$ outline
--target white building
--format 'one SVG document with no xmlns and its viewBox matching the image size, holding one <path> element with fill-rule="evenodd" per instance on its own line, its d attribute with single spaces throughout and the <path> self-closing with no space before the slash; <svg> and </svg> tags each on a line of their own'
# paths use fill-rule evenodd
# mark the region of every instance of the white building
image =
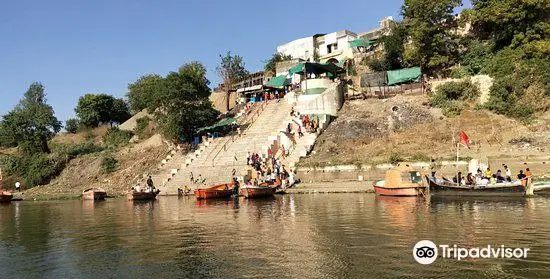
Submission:
<svg viewBox="0 0 550 279">
<path fill-rule="evenodd" d="M 277 48 L 277 52 L 283 54 L 292 56 L 292 58 L 305 60 L 306 61 L 314 61 L 313 56 L 314 58 L 315 44 L 314 36 L 310 36 L 312 37 L 307 37 L 295 40 L 279 46 Z"/>
<path fill-rule="evenodd" d="M 353 58 L 353 52 L 349 42 L 357 38 L 357 34 L 354 33 L 348 30 L 344 30 L 336 32 L 330 33 L 316 38 L 316 44 L 320 62 L 325 63 L 331 61 L 336 63 L 344 60 Z"/>
</svg>

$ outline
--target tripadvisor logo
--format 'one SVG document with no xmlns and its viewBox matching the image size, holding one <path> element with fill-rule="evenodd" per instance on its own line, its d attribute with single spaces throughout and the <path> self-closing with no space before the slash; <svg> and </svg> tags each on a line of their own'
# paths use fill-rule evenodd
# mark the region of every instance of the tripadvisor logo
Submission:
<svg viewBox="0 0 550 279">
<path fill-rule="evenodd" d="M 527 254 L 530 248 L 511 248 L 504 245 L 496 246 L 487 245 L 486 247 L 463 248 L 456 245 L 451 246 L 449 245 L 439 245 L 441 252 L 441 257 L 446 258 L 460 260 L 467 258 L 477 259 L 478 258 L 503 258 L 507 259 L 514 258 L 527 258 Z M 413 247 L 413 256 L 418 263 L 423 264 L 431 264 L 438 258 L 438 247 L 431 240 L 421 240 Z"/>
</svg>

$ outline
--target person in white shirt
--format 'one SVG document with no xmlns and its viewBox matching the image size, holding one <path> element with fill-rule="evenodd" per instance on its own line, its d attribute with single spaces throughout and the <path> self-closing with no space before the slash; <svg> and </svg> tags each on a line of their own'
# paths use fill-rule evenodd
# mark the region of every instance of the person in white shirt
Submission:
<svg viewBox="0 0 550 279">
<path fill-rule="evenodd" d="M 18 192 L 20 192 L 21 188 L 21 184 L 18 180 L 15 184 L 15 187 Z"/>
<path fill-rule="evenodd" d="M 505 172 L 506 180 L 509 182 L 511 182 L 512 178 L 512 174 L 511 170 L 507 165 L 503 164 L 504 170 L 505 168 Z"/>
</svg>

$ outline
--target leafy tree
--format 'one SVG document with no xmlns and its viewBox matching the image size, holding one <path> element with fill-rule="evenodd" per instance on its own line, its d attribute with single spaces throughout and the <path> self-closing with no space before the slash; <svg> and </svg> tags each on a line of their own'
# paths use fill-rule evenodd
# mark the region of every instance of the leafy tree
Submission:
<svg viewBox="0 0 550 279">
<path fill-rule="evenodd" d="M 7 114 L 3 116 L 3 120 L 0 123 L 0 133 L 3 144 L 10 146 L 18 146 L 23 153 L 30 154 L 39 152 L 50 153 L 48 142 L 61 128 L 61 124 L 54 115 L 53 108 L 46 103 L 46 95 L 42 84 L 36 82 L 31 85 L 18 105 L 11 111 Z"/>
<path fill-rule="evenodd" d="M 489 39 L 494 41 L 495 51 L 509 46 L 514 47 L 525 45 L 536 45 L 545 46 L 539 42 L 548 39 L 550 32 L 550 1 L 544 0 L 472 0 L 473 8 L 470 13 L 470 17 L 474 34 L 481 39 Z M 550 54 L 550 45 L 546 45 L 545 52 Z"/>
<path fill-rule="evenodd" d="M 412 41 L 413 49 L 419 54 L 409 55 L 412 57 L 418 55 L 422 65 L 428 72 L 439 73 L 446 68 L 454 64 L 457 56 L 458 48 L 458 43 L 456 37 L 453 32 L 458 24 L 453 15 L 453 11 L 457 6 L 461 5 L 461 0 L 405 0 L 401 10 Z"/>
<path fill-rule="evenodd" d="M 71 119 L 66 120 L 65 129 L 68 133 L 72 133 L 73 134 L 77 132 L 79 128 L 80 122 L 79 124 L 79 120 L 75 118 L 71 118 Z"/>
<path fill-rule="evenodd" d="M 92 128 L 100 125 L 108 123 L 112 125 L 114 123 L 121 123 L 131 117 L 127 104 L 122 99 L 118 99 L 106 94 L 86 94 L 79 99 L 77 106 L 74 110 L 80 119 L 80 122 L 83 126 Z"/>
<path fill-rule="evenodd" d="M 165 137 L 175 142 L 179 142 L 183 138 L 190 139 L 198 128 L 210 125 L 216 121 L 219 112 L 214 109 L 209 99 L 211 92 L 209 86 L 209 82 L 206 77 L 206 70 L 202 64 L 198 62 L 194 62 L 183 65 L 177 72 L 170 72 L 165 79 L 166 89 L 160 101 L 160 109 L 155 112 L 156 117 L 160 130 Z"/>
<path fill-rule="evenodd" d="M 400 69 L 405 67 L 404 52 L 405 54 L 405 43 L 407 42 L 408 36 L 406 26 L 402 23 L 397 22 L 393 22 L 390 27 L 391 29 L 390 34 L 383 37 L 378 42 L 383 45 L 384 49 L 384 64 L 386 64 L 387 70 Z"/>
<path fill-rule="evenodd" d="M 274 75 L 276 74 L 276 63 L 286 61 L 292 60 L 292 56 L 281 53 L 274 53 L 265 63 L 264 70 L 265 72 L 270 73 Z"/>
<path fill-rule="evenodd" d="M 150 75 L 142 76 L 136 81 L 128 85 L 128 91 L 127 95 L 130 106 L 133 111 L 137 112 L 147 108 L 152 111 L 158 107 L 160 98 L 162 95 L 164 87 L 164 78 L 159 75 L 152 74 Z"/>
<path fill-rule="evenodd" d="M 229 111 L 230 109 L 230 95 L 232 90 L 235 83 L 241 80 L 246 77 L 249 73 L 244 66 L 243 58 L 238 55 L 232 55 L 230 51 L 225 56 L 219 55 L 220 59 L 220 64 L 217 66 L 216 71 L 218 75 L 222 80 L 226 95 L 226 110 Z"/>
</svg>

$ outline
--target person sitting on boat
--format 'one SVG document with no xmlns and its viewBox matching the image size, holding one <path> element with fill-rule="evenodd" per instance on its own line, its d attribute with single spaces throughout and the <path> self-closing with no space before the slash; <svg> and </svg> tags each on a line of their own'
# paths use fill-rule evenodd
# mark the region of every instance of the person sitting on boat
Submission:
<svg viewBox="0 0 550 279">
<path fill-rule="evenodd" d="M 453 179 L 453 183 L 454 182 L 458 184 L 461 185 L 463 181 L 462 173 L 460 172 L 458 172 L 457 177 L 456 175 Z"/>
<path fill-rule="evenodd" d="M 502 174 L 501 170 L 498 170 L 496 174 L 496 182 L 499 183 L 503 183 L 505 181 L 505 177 L 502 176 Z"/>
<path fill-rule="evenodd" d="M 485 172 L 485 179 L 486 177 L 489 181 L 491 179 L 493 175 L 491 170 L 489 169 L 491 168 L 487 168 L 487 170 Z"/>
<path fill-rule="evenodd" d="M 137 192 L 141 192 L 141 188 L 139 183 L 134 187 L 134 191 Z"/>
<path fill-rule="evenodd" d="M 473 173 L 468 173 L 466 179 L 466 185 L 473 185 L 475 184 L 475 180 L 473 175 L 471 174 Z"/>
<path fill-rule="evenodd" d="M 434 180 L 435 178 L 435 177 L 437 165 L 435 161 L 435 159 L 431 159 L 430 165 L 431 175 Z"/>
<path fill-rule="evenodd" d="M 493 174 L 489 180 L 489 183 L 492 184 L 496 184 L 497 182 L 497 178 L 496 174 Z"/>
<path fill-rule="evenodd" d="M 518 179 L 521 180 L 525 179 L 526 177 L 526 176 L 523 172 L 523 170 L 520 170 L 518 175 L 517 176 Z"/>
<path fill-rule="evenodd" d="M 510 168 L 505 164 L 503 164 L 503 165 L 505 172 L 506 178 L 505 176 L 506 180 L 506 181 L 511 182 L 512 180 L 512 173 Z"/>
</svg>

